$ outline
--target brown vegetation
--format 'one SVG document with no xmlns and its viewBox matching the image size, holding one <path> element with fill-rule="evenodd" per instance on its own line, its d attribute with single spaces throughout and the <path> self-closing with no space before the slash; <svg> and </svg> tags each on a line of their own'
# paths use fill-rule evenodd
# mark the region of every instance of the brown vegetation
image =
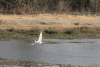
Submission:
<svg viewBox="0 0 100 67">
<path fill-rule="evenodd" d="M 97 28 L 99 27 L 99 23 L 98 23 L 100 20 L 99 21 L 100 17 L 98 16 L 77 16 L 62 14 L 56 14 L 58 15 L 52 14 L 39 14 L 37 15 L 0 15 L 0 20 L 1 18 L 0 23 L 0 29 L 12 29 L 10 28 L 15 29 L 23 29 L 27 30 L 35 28 L 43 30 L 46 29 L 50 28 L 50 27 L 54 29 L 62 30 L 70 28 L 77 28 L 77 27 L 79 28 L 85 26 L 90 27 Z"/>
<path fill-rule="evenodd" d="M 15 1 L 11 0 L 0 0 L 0 13 L 2 13 L 6 14 L 4 13 L 9 14 L 30 14 L 43 13 L 47 13 L 51 12 L 49 13 L 56 12 L 61 13 L 66 12 L 64 13 L 73 12 L 83 12 L 81 13 L 90 12 L 99 13 L 100 11 L 100 7 L 99 9 L 100 5 L 100 0 L 13 0 Z"/>
</svg>

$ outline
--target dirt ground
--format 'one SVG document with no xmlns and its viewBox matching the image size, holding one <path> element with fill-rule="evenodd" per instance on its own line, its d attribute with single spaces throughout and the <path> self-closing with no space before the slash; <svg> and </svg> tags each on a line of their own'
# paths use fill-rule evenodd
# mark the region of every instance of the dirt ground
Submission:
<svg viewBox="0 0 100 67">
<path fill-rule="evenodd" d="M 87 16 L 83 16 L 77 15 L 78 16 L 73 15 L 59 14 L 45 14 L 31 15 L 4 15 L 0 14 L 0 29 L 12 29 L 10 28 L 19 29 L 23 29 L 27 30 L 35 28 L 43 29 L 41 30 L 47 29 L 51 27 L 52 28 L 61 30 L 69 28 L 72 28 L 86 26 L 96 28 L 100 28 L 100 16 L 89 16 L 91 15 Z"/>
</svg>

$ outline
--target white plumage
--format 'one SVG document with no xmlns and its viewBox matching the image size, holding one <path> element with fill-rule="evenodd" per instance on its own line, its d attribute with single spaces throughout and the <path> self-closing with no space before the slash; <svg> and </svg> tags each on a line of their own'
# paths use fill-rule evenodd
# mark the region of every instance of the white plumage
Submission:
<svg viewBox="0 0 100 67">
<path fill-rule="evenodd" d="M 42 33 L 41 31 L 39 37 L 38 41 L 35 41 L 35 43 L 43 44 L 41 43 L 43 43 L 42 40 Z M 32 45 L 34 45 L 33 43 Z"/>
</svg>

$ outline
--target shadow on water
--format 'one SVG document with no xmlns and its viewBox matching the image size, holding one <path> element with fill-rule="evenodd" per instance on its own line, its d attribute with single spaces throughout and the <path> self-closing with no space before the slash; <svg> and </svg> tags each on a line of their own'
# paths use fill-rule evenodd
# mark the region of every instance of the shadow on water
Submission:
<svg viewBox="0 0 100 67">
<path fill-rule="evenodd" d="M 19 62 L 23 62 L 25 64 L 29 63 L 31 65 L 33 63 L 34 63 L 33 65 L 37 63 L 41 65 L 43 65 L 45 62 L 45 65 L 52 64 L 58 64 L 62 65 L 64 64 L 70 65 L 89 66 L 98 66 L 96 67 L 100 66 L 100 44 L 99 39 L 79 39 L 75 40 L 55 39 L 45 39 L 42 41 L 46 42 L 42 45 L 39 44 L 31 45 L 33 42 L 32 40 L 27 40 L 29 41 L 23 40 L 18 40 L 4 41 L 0 41 L 0 56 L 1 60 L 0 61 L 2 61 L 2 58 L 6 58 L 12 60 L 16 63 L 19 64 Z M 50 44 L 50 42 L 52 43 L 53 41 L 53 44 Z M 2 66 L 1 62 L 0 63 Z M 49 40 L 49 44 L 48 42 Z M 4 59 L 3 61 L 5 61 Z M 24 61 L 25 59 L 25 63 Z M 58 67 L 60 67 L 59 65 Z M 18 61 L 19 60 L 21 61 Z M 34 61 L 36 62 L 33 62 Z M 39 63 L 40 62 L 42 63 Z"/>
</svg>

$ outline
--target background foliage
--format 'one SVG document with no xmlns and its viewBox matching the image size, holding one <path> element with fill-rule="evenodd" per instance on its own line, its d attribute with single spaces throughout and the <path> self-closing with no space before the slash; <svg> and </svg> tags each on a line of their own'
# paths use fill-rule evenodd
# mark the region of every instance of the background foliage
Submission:
<svg viewBox="0 0 100 67">
<path fill-rule="evenodd" d="M 97 11 L 97 14 L 100 10 L 99 6 L 100 8 L 100 0 L 0 0 L 0 13 L 16 14 L 22 14 L 26 13 L 31 14 L 40 12 L 44 13 L 45 12 L 92 12 L 96 13 Z"/>
</svg>

